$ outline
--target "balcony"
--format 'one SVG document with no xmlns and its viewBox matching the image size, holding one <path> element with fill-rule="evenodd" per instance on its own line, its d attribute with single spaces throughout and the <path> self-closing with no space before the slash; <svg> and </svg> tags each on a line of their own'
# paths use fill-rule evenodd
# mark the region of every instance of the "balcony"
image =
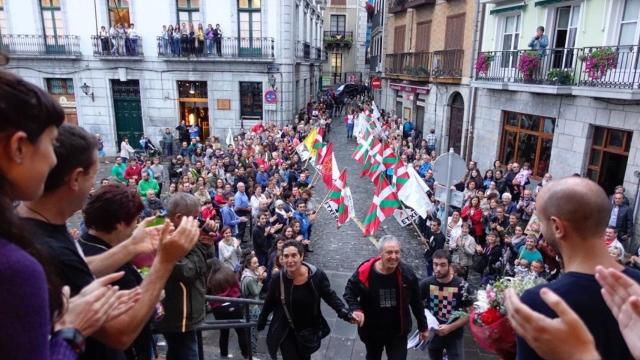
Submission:
<svg viewBox="0 0 640 360">
<path fill-rule="evenodd" d="M 429 52 L 413 52 L 409 53 L 404 53 L 390 54 L 386 55 L 385 70 L 385 74 L 390 77 L 395 77 L 406 80 L 428 81 L 431 73 L 431 68 L 432 54 Z"/>
<path fill-rule="evenodd" d="M 406 8 L 407 0 L 390 0 L 389 3 L 389 13 L 393 13 L 392 14 L 400 12 L 406 10 Z"/>
<path fill-rule="evenodd" d="M 295 54 L 296 59 L 301 60 L 307 61 L 311 60 L 311 47 L 310 43 L 302 41 L 297 41 L 296 44 L 296 56 Z M 314 54 L 315 56 L 315 51 Z"/>
<path fill-rule="evenodd" d="M 450 50 L 444 50 L 434 51 L 432 55 L 432 71 L 431 73 L 432 81 L 442 83 L 459 83 L 462 76 L 462 69 L 464 58 L 464 51 L 461 49 L 454 49 Z"/>
<path fill-rule="evenodd" d="M 327 60 L 326 59 L 325 57 L 323 60 L 323 52 L 322 48 L 316 47 L 315 47 L 311 50 L 313 50 L 313 60 L 320 63 Z"/>
<path fill-rule="evenodd" d="M 353 31 L 324 31 L 324 35 L 323 37 L 325 48 L 331 50 L 348 49 L 352 46 L 353 40 Z"/>
<path fill-rule="evenodd" d="M 547 49 L 542 51 L 525 50 L 481 52 L 475 64 L 475 78 L 472 84 L 477 87 L 505 90 L 522 91 L 549 94 L 566 94 L 604 98 L 612 98 L 630 100 L 640 100 L 640 46 L 613 46 L 604 47 Z"/>
<path fill-rule="evenodd" d="M 0 49 L 14 57 L 46 57 L 69 58 L 81 57 L 80 46 L 80 38 L 77 36 L 66 35 L 62 36 L 34 35 L 12 34 L 2 34 L 0 37 Z"/>
<path fill-rule="evenodd" d="M 436 2 L 436 0 L 407 0 L 406 3 L 406 8 L 416 8 L 425 5 L 434 5 Z"/>
<path fill-rule="evenodd" d="M 170 39 L 165 39 L 161 36 L 156 37 L 157 45 L 158 57 L 166 60 L 185 61 L 183 60 L 220 61 L 227 61 L 231 59 L 235 61 L 246 59 L 248 61 L 255 61 L 259 60 L 268 61 L 274 61 L 274 39 L 265 37 L 255 38 L 222 37 L 219 42 L 209 41 L 202 44 L 187 36 L 181 38 L 177 37 Z"/>
<path fill-rule="evenodd" d="M 369 71 L 372 73 L 378 72 L 378 70 L 377 68 L 380 62 L 379 60 L 379 56 L 377 55 L 371 55 L 369 58 Z"/>
<path fill-rule="evenodd" d="M 142 37 L 138 36 L 134 38 L 119 36 L 96 36 L 91 36 L 94 56 L 104 59 L 126 59 L 126 58 L 139 60 L 143 59 L 143 54 Z M 158 48 L 163 47 L 163 41 L 158 41 Z"/>
</svg>

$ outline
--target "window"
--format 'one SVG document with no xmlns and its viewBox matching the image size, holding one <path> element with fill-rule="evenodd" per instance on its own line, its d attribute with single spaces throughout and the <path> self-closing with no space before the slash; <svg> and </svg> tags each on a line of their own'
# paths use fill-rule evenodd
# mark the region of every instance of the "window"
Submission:
<svg viewBox="0 0 640 360">
<path fill-rule="evenodd" d="M 427 21 L 423 22 L 417 24 L 416 30 L 416 34 L 421 35 L 416 37 L 416 51 L 429 51 L 430 41 L 431 25 L 431 21 Z"/>
<path fill-rule="evenodd" d="M 55 37 L 64 35 L 64 27 L 61 8 L 60 5 L 60 0 L 40 0 L 40 6 L 42 15 L 43 27 L 43 31 L 46 36 L 51 36 Z"/>
<path fill-rule="evenodd" d="M 253 39 L 257 39 L 261 37 L 261 0 L 239 0 L 239 29 L 240 37 L 247 39 L 252 43 Z M 305 27 L 304 32 L 306 33 L 307 29 Z"/>
<path fill-rule="evenodd" d="M 502 162 L 507 163 L 514 160 L 520 164 L 525 162 L 529 162 L 534 176 L 541 177 L 548 171 L 551 154 L 553 134 L 555 127 L 555 119 L 534 115 L 503 111 L 503 117 L 502 138 L 500 156 Z"/>
<path fill-rule="evenodd" d="M 331 5 L 333 6 L 337 5 L 342 6 L 346 6 L 346 0 L 331 0 Z"/>
<path fill-rule="evenodd" d="M 575 45 L 579 21 L 580 5 L 576 5 L 574 6 L 570 6 L 560 7 L 556 9 L 555 30 L 553 42 L 555 49 L 572 49 Z M 574 56 L 572 50 L 558 50 L 553 51 L 552 64 L 552 68 L 571 68 Z"/>
<path fill-rule="evenodd" d="M 73 80 L 69 78 L 64 79 L 54 78 L 45 79 L 48 93 L 58 102 L 63 109 L 65 117 L 65 122 L 76 125 L 78 124 L 77 117 L 77 111 L 75 103 L 75 96 Z"/>
<path fill-rule="evenodd" d="M 0 34 L 5 34 L 7 33 L 7 29 L 6 16 L 4 10 L 4 0 L 0 0 Z"/>
<path fill-rule="evenodd" d="M 110 26 L 114 26 L 117 24 L 130 24 L 131 22 L 129 10 L 129 0 L 108 0 L 107 7 L 108 5 L 109 23 Z"/>
<path fill-rule="evenodd" d="M 623 184 L 632 136 L 632 132 L 601 127 L 594 127 L 589 159 L 586 176 L 601 185 L 607 193 L 613 193 L 615 186 Z"/>
<path fill-rule="evenodd" d="M 405 25 L 401 25 L 403 26 L 396 26 L 394 30 L 394 53 L 403 53 L 404 51 L 405 33 L 405 29 L 406 29 Z"/>
<path fill-rule="evenodd" d="M 626 0 L 624 6 L 622 17 L 620 24 L 620 32 L 618 42 L 619 45 L 633 45 L 637 43 L 637 30 L 638 18 L 640 14 L 640 0 Z"/>
<path fill-rule="evenodd" d="M 56 95 L 74 95 L 74 87 L 72 79 L 46 79 L 47 87 L 49 94 Z"/>
<path fill-rule="evenodd" d="M 330 63 L 331 67 L 331 72 L 334 74 L 341 74 L 342 72 L 342 53 L 331 53 L 331 59 Z"/>
<path fill-rule="evenodd" d="M 518 50 L 518 46 L 520 37 L 521 14 L 515 14 L 502 17 L 502 37 L 501 35 L 503 55 L 501 62 L 503 68 L 515 68 L 517 61 L 517 54 L 508 52 Z"/>
<path fill-rule="evenodd" d="M 446 25 L 445 42 L 445 49 L 462 49 L 464 40 L 465 18 L 465 13 L 447 17 Z"/>
<path fill-rule="evenodd" d="M 195 27 L 197 24 L 202 22 L 199 6 L 200 4 L 200 0 L 177 0 L 177 9 L 178 21 L 179 23 L 194 24 Z"/>
<path fill-rule="evenodd" d="M 331 15 L 330 24 L 331 35 L 339 34 L 343 34 L 345 33 L 346 25 L 346 16 L 344 15 Z"/>
<path fill-rule="evenodd" d="M 262 82 L 240 82 L 240 99 L 241 115 L 242 117 L 249 116 L 254 117 L 258 117 L 262 118 Z"/>
</svg>

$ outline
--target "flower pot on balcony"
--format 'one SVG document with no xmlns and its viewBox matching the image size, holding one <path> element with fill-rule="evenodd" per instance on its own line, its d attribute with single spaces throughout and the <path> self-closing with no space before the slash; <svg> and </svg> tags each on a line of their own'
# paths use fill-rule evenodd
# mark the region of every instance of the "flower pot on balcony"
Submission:
<svg viewBox="0 0 640 360">
<path fill-rule="evenodd" d="M 541 58 L 540 54 L 536 51 L 526 51 L 521 53 L 518 60 L 518 70 L 522 75 L 524 83 L 532 83 L 536 73 L 539 69 L 541 64 Z"/>
<path fill-rule="evenodd" d="M 554 69 L 548 72 L 547 78 L 547 82 L 549 85 L 562 86 L 566 86 L 573 85 L 573 74 L 571 70 Z"/>
<path fill-rule="evenodd" d="M 590 53 L 583 55 L 580 59 L 584 65 L 584 70 L 591 81 L 597 81 L 605 77 L 608 71 L 611 70 L 616 69 L 618 60 L 618 53 L 610 48 L 600 48 L 594 50 Z"/>
<path fill-rule="evenodd" d="M 494 60 L 494 56 L 492 54 L 480 53 L 477 58 L 474 66 L 477 76 L 485 76 L 487 75 L 492 62 Z"/>
</svg>

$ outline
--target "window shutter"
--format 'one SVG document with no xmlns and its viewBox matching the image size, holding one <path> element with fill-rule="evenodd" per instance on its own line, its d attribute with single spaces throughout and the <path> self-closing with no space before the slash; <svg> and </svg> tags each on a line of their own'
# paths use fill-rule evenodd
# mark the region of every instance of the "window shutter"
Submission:
<svg viewBox="0 0 640 360">
<path fill-rule="evenodd" d="M 430 42 L 431 24 L 431 20 L 426 22 L 418 23 L 416 30 L 416 51 L 429 51 Z"/>
<path fill-rule="evenodd" d="M 445 49 L 462 49 L 464 41 L 465 14 L 463 13 L 461 14 L 455 15 L 447 17 L 446 27 L 445 44 Z"/>
<path fill-rule="evenodd" d="M 403 26 L 399 26 L 395 27 L 394 32 L 394 53 L 400 53 L 404 52 L 405 30 L 406 29 L 405 25 L 401 25 Z"/>
</svg>

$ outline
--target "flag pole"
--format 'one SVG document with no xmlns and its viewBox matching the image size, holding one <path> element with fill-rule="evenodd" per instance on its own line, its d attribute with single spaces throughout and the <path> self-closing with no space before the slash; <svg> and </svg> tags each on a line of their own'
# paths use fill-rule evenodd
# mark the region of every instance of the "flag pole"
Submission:
<svg viewBox="0 0 640 360">
<path fill-rule="evenodd" d="M 417 232 L 423 244 L 427 246 L 428 248 L 428 244 L 425 237 L 423 235 L 417 226 L 415 222 L 416 221 L 411 221 L 411 223 Z M 404 211 L 406 211 L 406 208 L 402 201 L 400 201 L 401 206 Z"/>
<path fill-rule="evenodd" d="M 318 207 L 315 211 L 316 214 L 320 209 L 321 208 L 323 203 L 325 202 L 332 191 L 335 187 L 335 185 L 334 183 L 328 191 L 327 191 L 325 196 L 318 206 Z"/>
</svg>

